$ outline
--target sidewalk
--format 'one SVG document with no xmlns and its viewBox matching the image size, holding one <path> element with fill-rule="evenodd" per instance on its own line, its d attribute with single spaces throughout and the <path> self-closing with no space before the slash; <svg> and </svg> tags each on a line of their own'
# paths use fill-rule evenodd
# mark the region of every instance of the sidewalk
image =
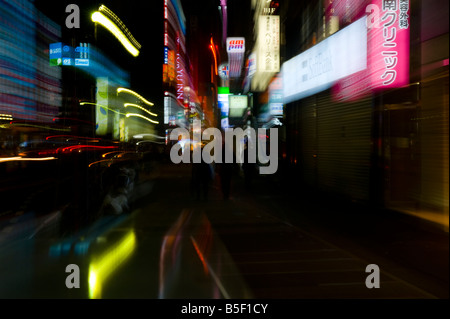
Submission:
<svg viewBox="0 0 450 319">
<path fill-rule="evenodd" d="M 344 202 L 332 202 L 330 197 L 318 199 L 305 194 L 287 193 L 275 176 L 256 176 L 251 191 L 246 190 L 242 176 L 234 175 L 230 201 L 222 201 L 218 179 L 214 184 L 208 202 L 197 205 L 205 210 L 214 228 L 224 243 L 253 290 L 257 298 L 448 298 L 448 233 L 424 225 L 409 216 Z M 367 289 L 364 283 L 367 275 L 364 268 L 369 264 L 377 264 L 381 270 L 381 282 L 383 289 Z"/>
</svg>

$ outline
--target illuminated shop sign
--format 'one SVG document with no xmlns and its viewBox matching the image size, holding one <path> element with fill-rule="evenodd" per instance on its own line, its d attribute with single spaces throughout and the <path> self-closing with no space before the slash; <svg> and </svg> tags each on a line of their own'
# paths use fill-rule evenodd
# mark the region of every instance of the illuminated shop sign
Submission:
<svg viewBox="0 0 450 319">
<path fill-rule="evenodd" d="M 59 42 L 57 43 L 51 43 L 49 46 L 49 51 L 50 65 L 55 66 L 59 65 L 68 66 L 74 65 L 74 49 L 70 46 Z"/>
<path fill-rule="evenodd" d="M 354 100 L 375 91 L 391 88 L 401 87 L 409 83 L 409 51 L 410 39 L 409 28 L 410 24 L 409 13 L 409 0 L 394 0 L 390 1 L 382 0 L 372 0 L 370 4 L 366 6 L 367 20 L 367 36 L 368 40 L 367 49 L 367 69 L 361 71 L 339 81 L 333 88 L 333 96 L 335 100 Z"/>
<path fill-rule="evenodd" d="M 218 106 L 220 110 L 221 116 L 220 115 L 221 121 L 221 127 L 225 129 L 226 128 L 228 128 L 229 124 L 228 120 L 229 112 L 229 103 L 228 96 L 230 95 L 229 88 L 227 87 L 218 87 L 218 96 L 217 100 L 218 102 Z"/>
<path fill-rule="evenodd" d="M 335 19 L 338 25 L 347 25 L 350 23 L 355 21 L 365 15 L 365 8 L 368 2 L 369 4 L 371 0 L 328 0 L 325 10 L 325 16 L 328 22 Z"/>
<path fill-rule="evenodd" d="M 382 0 L 373 0 L 371 6 L 372 11 L 369 15 L 369 21 L 373 18 L 375 22 L 369 26 L 368 37 L 369 41 L 368 45 L 371 74 L 371 83 L 374 88 L 389 88 L 402 86 L 409 83 L 409 0 L 394 0 L 390 1 Z"/>
<path fill-rule="evenodd" d="M 168 47 L 164 47 L 164 64 L 168 64 L 168 55 L 169 49 Z"/>
<path fill-rule="evenodd" d="M 229 78 L 229 70 L 228 63 L 223 63 L 219 65 L 218 70 L 218 75 L 219 75 L 221 79 L 226 80 L 230 79 Z"/>
<path fill-rule="evenodd" d="M 249 56 L 248 61 L 248 70 L 247 68 L 248 73 L 248 77 L 253 77 L 256 72 L 256 55 L 253 51 Z"/>
<path fill-rule="evenodd" d="M 229 77 L 235 78 L 240 76 L 243 63 L 244 56 L 245 50 L 245 38 L 237 38 L 233 37 L 231 38 L 227 38 L 226 45 L 228 55 L 229 65 Z"/>
<path fill-rule="evenodd" d="M 170 97 L 166 96 L 164 98 L 164 124 L 169 124 L 170 108 Z"/>
<path fill-rule="evenodd" d="M 185 84 L 184 79 L 184 60 L 182 56 L 180 51 L 181 47 L 180 41 L 180 37 L 177 37 L 177 44 L 176 63 L 175 61 L 176 67 L 176 83 L 177 81 L 176 92 L 177 100 L 181 102 L 180 103 L 184 104 L 184 88 Z"/>
<path fill-rule="evenodd" d="M 245 52 L 245 39 L 243 38 L 227 38 L 227 52 L 230 53 L 241 53 Z"/>
<path fill-rule="evenodd" d="M 277 75 L 272 81 L 269 86 L 269 110 L 271 115 L 275 117 L 282 117 L 283 115 L 283 97 L 282 84 L 282 80 L 281 76 Z"/>
<path fill-rule="evenodd" d="M 366 22 L 367 18 L 363 17 L 340 31 L 327 38 L 310 49 L 284 63 L 282 68 L 283 86 L 283 102 L 288 103 L 322 91 L 331 87 L 335 81 L 357 72 L 363 70 L 367 67 L 367 31 Z"/>
<path fill-rule="evenodd" d="M 89 43 L 80 43 L 80 45 L 74 49 L 74 48 L 68 45 L 59 42 L 57 43 L 51 43 L 49 46 L 49 51 L 50 65 L 54 66 L 58 65 L 69 66 L 89 66 Z"/>
<path fill-rule="evenodd" d="M 62 56 L 63 48 L 62 50 L 63 44 L 60 42 L 56 43 L 51 43 L 49 46 L 49 53 L 50 65 L 54 66 L 58 65 L 62 65 Z"/>
<path fill-rule="evenodd" d="M 97 81 L 96 102 L 96 134 L 103 135 L 107 133 L 108 123 L 108 111 L 107 109 L 109 101 L 108 100 L 108 92 L 109 82 L 107 77 L 100 77 L 95 81 Z"/>
<path fill-rule="evenodd" d="M 258 60 L 257 67 L 258 71 L 265 72 L 270 72 L 274 73 L 279 72 L 280 68 L 280 17 L 272 15 L 265 15 L 259 17 L 259 24 L 258 51 L 257 56 Z"/>
<path fill-rule="evenodd" d="M 75 65 L 78 66 L 89 66 L 89 44 L 87 43 L 80 43 L 80 46 L 79 46 L 75 48 Z"/>
<path fill-rule="evenodd" d="M 234 118 L 239 118 L 243 116 L 244 112 L 247 108 L 248 104 L 248 100 L 247 95 L 230 95 L 228 96 L 229 104 L 229 117 Z"/>
<path fill-rule="evenodd" d="M 174 81 L 175 77 L 175 54 L 173 50 L 169 50 L 168 53 L 168 75 L 169 81 Z"/>
<path fill-rule="evenodd" d="M 228 117 L 229 111 L 229 106 L 228 95 L 230 94 L 224 93 L 220 93 L 222 94 L 218 94 L 218 106 L 221 111 L 221 116 L 224 117 Z"/>
</svg>

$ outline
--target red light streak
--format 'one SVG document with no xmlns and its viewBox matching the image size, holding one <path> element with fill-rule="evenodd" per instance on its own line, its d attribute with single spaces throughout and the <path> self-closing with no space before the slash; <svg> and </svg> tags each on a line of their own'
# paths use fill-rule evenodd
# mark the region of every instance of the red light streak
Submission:
<svg viewBox="0 0 450 319">
<path fill-rule="evenodd" d="M 86 137 L 81 136 L 65 135 L 53 135 L 51 136 L 47 136 L 46 139 L 47 140 L 54 138 L 64 138 L 62 137 L 73 138 L 85 139 L 94 140 L 99 140 L 102 138 Z"/>
<path fill-rule="evenodd" d="M 217 59 L 216 55 L 215 48 L 212 36 L 211 39 L 210 49 L 212 50 L 212 52 L 214 57 L 215 63 L 215 75 L 218 75 Z"/>
<path fill-rule="evenodd" d="M 61 149 L 62 152 L 72 152 L 73 150 L 85 148 L 83 149 L 114 149 L 119 147 L 117 146 L 103 146 L 85 145 L 73 145 L 75 146 L 70 146 L 62 148 Z"/>
</svg>

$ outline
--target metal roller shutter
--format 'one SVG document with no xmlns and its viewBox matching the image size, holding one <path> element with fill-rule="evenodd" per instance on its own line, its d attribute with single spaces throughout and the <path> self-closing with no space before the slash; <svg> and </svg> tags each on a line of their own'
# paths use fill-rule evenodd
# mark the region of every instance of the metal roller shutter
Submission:
<svg viewBox="0 0 450 319">
<path fill-rule="evenodd" d="M 353 200 L 369 201 L 369 185 L 371 142 L 371 130 L 372 98 L 370 97 L 349 103 L 338 103 L 332 100 L 329 90 L 316 95 L 317 113 L 317 181 L 319 189 L 328 192 L 337 193 Z"/>
<path fill-rule="evenodd" d="M 421 198 L 419 199 L 423 206 L 433 208 L 440 210 L 442 209 L 448 213 L 449 205 L 449 155 L 449 124 L 448 119 L 449 107 L 448 102 L 449 91 L 448 72 L 446 76 L 433 80 L 423 82 L 422 91 L 422 103 L 419 121 L 421 144 Z"/>
<path fill-rule="evenodd" d="M 316 164 L 317 154 L 317 145 L 316 122 L 316 96 L 312 96 L 302 100 L 299 107 L 300 114 L 299 118 L 300 126 L 299 132 L 300 148 L 301 148 L 299 154 L 301 163 L 303 179 L 304 183 L 309 186 L 317 186 L 317 168 Z"/>
</svg>

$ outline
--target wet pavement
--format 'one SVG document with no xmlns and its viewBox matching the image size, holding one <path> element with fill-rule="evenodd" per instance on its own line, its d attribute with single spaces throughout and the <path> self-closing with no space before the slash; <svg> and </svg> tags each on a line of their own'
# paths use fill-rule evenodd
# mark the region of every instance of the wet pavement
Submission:
<svg viewBox="0 0 450 319">
<path fill-rule="evenodd" d="M 190 165 L 161 164 L 148 176 L 143 175 L 135 190 L 136 194 L 130 214 L 103 215 L 90 224 L 66 232 L 61 221 L 65 213 L 63 208 L 44 215 L 25 213 L 2 221 L 0 233 L 0 298 L 28 298 L 181 299 L 448 299 L 448 233 L 414 218 L 393 212 L 381 211 L 358 205 L 350 205 L 305 192 L 297 192 L 275 176 L 259 176 L 254 180 L 251 188 L 246 189 L 244 180 L 237 170 L 232 178 L 230 200 L 224 200 L 220 191 L 219 176 L 213 181 L 207 199 L 201 198 L 197 200 L 191 184 L 191 170 Z M 380 288 L 367 288 L 366 279 L 369 275 L 365 267 L 374 263 L 380 268 Z M 67 265 L 76 265 L 79 270 L 79 282 L 72 276 L 75 272 Z M 67 288 L 77 284 L 79 288 Z"/>
</svg>

